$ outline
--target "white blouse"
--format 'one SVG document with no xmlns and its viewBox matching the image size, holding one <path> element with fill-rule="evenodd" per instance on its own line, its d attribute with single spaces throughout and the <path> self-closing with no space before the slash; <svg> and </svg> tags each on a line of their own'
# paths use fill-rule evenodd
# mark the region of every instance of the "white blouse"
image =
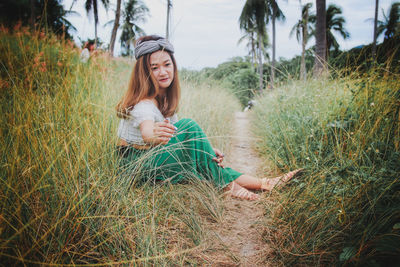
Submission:
<svg viewBox="0 0 400 267">
<path fill-rule="evenodd" d="M 145 145 L 140 130 L 140 125 L 143 121 L 148 120 L 155 122 L 161 122 L 165 120 L 165 118 L 160 111 L 156 105 L 150 100 L 143 100 L 138 103 L 131 109 L 129 113 L 129 117 L 125 119 L 121 119 L 119 124 L 118 131 L 118 136 L 125 141 L 130 144 Z M 177 122 L 178 118 L 176 114 L 172 116 L 166 118 L 173 124 Z"/>
</svg>

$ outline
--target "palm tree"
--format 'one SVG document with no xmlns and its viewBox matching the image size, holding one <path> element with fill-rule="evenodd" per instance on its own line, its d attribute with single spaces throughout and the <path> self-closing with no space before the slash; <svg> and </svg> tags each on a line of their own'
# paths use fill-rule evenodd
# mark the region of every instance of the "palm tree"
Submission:
<svg viewBox="0 0 400 267">
<path fill-rule="evenodd" d="M 350 35 L 344 27 L 345 21 L 345 17 L 341 16 L 342 12 L 341 8 L 331 3 L 326 11 L 326 59 L 329 55 L 329 52 L 333 47 L 335 51 L 338 51 L 339 45 L 332 31 L 334 31 L 340 34 L 344 38 L 342 39 L 347 39 Z M 315 23 L 316 18 L 313 14 L 310 18 L 310 22 Z"/>
<path fill-rule="evenodd" d="M 131 45 L 134 43 L 138 36 L 142 36 L 146 34 L 145 33 L 142 28 L 139 27 L 137 23 L 146 21 L 146 17 L 148 14 L 149 10 L 145 4 L 140 0 L 128 0 L 125 6 L 123 13 L 123 18 L 122 33 L 120 39 L 121 43 L 121 47 L 125 50 L 125 55 L 131 55 L 132 51 L 131 50 Z"/>
<path fill-rule="evenodd" d="M 72 37 L 68 32 L 76 32 L 76 28 L 71 24 L 72 23 L 65 18 L 68 16 L 75 15 L 79 15 L 78 12 L 65 10 L 60 2 L 56 0 L 50 0 L 46 1 L 40 1 L 39 10 L 46 10 L 46 15 L 41 19 L 45 20 L 48 27 L 52 29 L 55 34 L 60 35 L 64 35 L 65 38 L 72 39 Z"/>
<path fill-rule="evenodd" d="M 121 4 L 122 0 L 117 0 L 117 8 L 116 10 L 114 23 L 111 36 L 109 50 L 111 56 L 113 56 L 114 51 L 114 47 L 117 33 L 117 31 L 120 25 L 119 23 L 121 12 Z"/>
<path fill-rule="evenodd" d="M 384 21 L 377 20 L 377 25 L 378 23 L 377 30 L 377 37 L 379 37 L 383 32 L 384 34 L 384 39 L 387 40 L 400 33 L 400 2 L 396 2 L 391 4 L 391 6 L 388 12 L 389 13 L 388 17 L 383 10 L 382 12 L 383 12 Z"/>
<path fill-rule="evenodd" d="M 238 44 L 239 44 L 247 40 L 247 46 L 249 50 L 249 55 L 251 59 L 251 62 L 253 66 L 255 65 L 258 57 L 259 57 L 258 52 L 260 48 L 262 50 L 264 59 L 268 59 L 270 57 L 265 49 L 269 44 L 268 35 L 264 33 L 262 40 L 262 46 L 260 47 L 258 40 L 257 33 L 255 29 L 251 29 L 247 32 L 245 32 L 243 36 L 239 39 Z"/>
<path fill-rule="evenodd" d="M 313 30 L 309 24 L 309 19 L 310 11 L 309 11 L 312 6 L 312 3 L 308 3 L 302 6 L 302 16 L 300 20 L 294 25 L 290 33 L 290 37 L 293 36 L 294 32 L 296 33 L 296 37 L 298 41 L 302 40 L 302 53 L 301 57 L 300 74 L 301 79 L 306 80 L 307 70 L 306 72 L 305 59 L 305 50 L 308 39 L 309 32 L 312 32 Z"/>
<path fill-rule="evenodd" d="M 97 38 L 97 33 L 98 17 L 98 1 L 96 0 L 86 0 L 85 4 L 85 8 L 88 15 L 91 12 L 89 11 L 93 11 L 93 14 L 95 22 L 95 44 L 96 46 Z M 109 4 L 109 0 L 101 0 L 101 2 L 107 11 Z"/>
<path fill-rule="evenodd" d="M 265 1 L 255 0 L 247 0 L 242 10 L 239 20 L 240 27 L 243 31 L 248 33 L 252 31 L 257 32 L 258 54 L 258 58 L 259 62 L 258 66 L 259 72 L 259 91 L 261 92 L 263 88 L 263 77 L 262 52 L 264 48 L 263 43 L 264 45 L 263 39 L 264 41 L 266 34 L 267 36 L 266 29 L 267 6 Z"/>
<path fill-rule="evenodd" d="M 326 61 L 326 4 L 326 0 L 316 0 L 316 23 L 315 30 L 316 46 L 315 53 L 314 72 L 314 76 L 318 76 L 325 71 Z"/>
<path fill-rule="evenodd" d="M 266 1 L 267 9 L 267 24 L 269 21 L 269 19 L 271 19 L 272 27 L 272 54 L 271 75 L 271 87 L 273 88 L 274 84 L 275 72 L 275 66 L 276 38 L 276 34 L 275 21 L 277 20 L 284 21 L 285 17 L 283 13 L 279 7 L 277 3 L 277 0 L 264 0 Z"/>
<path fill-rule="evenodd" d="M 247 46 L 249 50 L 249 57 L 250 55 L 252 65 L 254 65 L 256 61 L 257 56 L 256 55 L 256 42 L 257 44 L 256 34 L 255 30 L 249 30 L 248 32 L 244 32 L 246 33 L 239 39 L 238 44 L 239 44 L 245 41 L 246 40 L 248 41 Z"/>
</svg>

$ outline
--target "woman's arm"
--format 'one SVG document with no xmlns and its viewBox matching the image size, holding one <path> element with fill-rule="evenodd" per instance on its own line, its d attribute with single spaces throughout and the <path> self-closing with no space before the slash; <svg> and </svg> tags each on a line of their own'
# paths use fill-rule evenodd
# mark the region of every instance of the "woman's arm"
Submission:
<svg viewBox="0 0 400 267">
<path fill-rule="evenodd" d="M 154 122 L 150 120 L 144 120 L 140 125 L 140 129 L 142 136 L 143 139 L 145 143 L 153 145 L 162 144 L 164 145 L 167 144 L 177 129 L 174 125 L 168 122 L 168 120 L 164 120 L 163 122 Z"/>
</svg>

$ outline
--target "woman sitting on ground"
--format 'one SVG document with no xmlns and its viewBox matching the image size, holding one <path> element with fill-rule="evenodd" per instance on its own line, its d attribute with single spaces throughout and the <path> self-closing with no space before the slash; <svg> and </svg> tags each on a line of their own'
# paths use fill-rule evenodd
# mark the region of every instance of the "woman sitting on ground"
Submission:
<svg viewBox="0 0 400 267">
<path fill-rule="evenodd" d="M 258 195 L 248 190 L 272 190 L 275 186 L 285 183 L 300 171 L 298 170 L 288 173 L 280 177 L 259 179 L 236 171 L 230 168 L 223 167 L 222 163 L 224 156 L 222 152 L 212 147 L 205 134 L 198 124 L 190 119 L 178 119 L 176 114 L 180 97 L 180 88 L 173 46 L 164 38 L 155 35 L 142 37 L 136 42 L 135 53 L 136 61 L 127 92 L 117 106 L 117 114 L 121 119 L 118 130 L 119 141 L 118 150 L 125 165 L 129 165 L 141 168 L 140 172 L 142 177 L 175 183 L 184 181 L 192 177 L 210 180 L 217 186 L 229 190 L 231 196 L 243 199 L 253 200 L 258 199 Z"/>
</svg>

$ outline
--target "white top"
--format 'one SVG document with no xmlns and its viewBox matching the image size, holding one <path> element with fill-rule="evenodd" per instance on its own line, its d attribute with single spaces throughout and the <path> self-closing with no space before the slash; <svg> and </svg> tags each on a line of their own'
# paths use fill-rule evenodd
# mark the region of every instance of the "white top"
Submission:
<svg viewBox="0 0 400 267">
<path fill-rule="evenodd" d="M 84 48 L 81 53 L 80 56 L 81 62 L 85 63 L 89 60 L 90 56 L 90 50 L 89 52 L 88 48 Z"/>
<path fill-rule="evenodd" d="M 161 122 L 165 120 L 165 118 L 160 111 L 153 101 L 149 100 L 142 100 L 133 107 L 129 112 L 127 119 L 121 119 L 119 124 L 118 131 L 118 136 L 125 141 L 130 144 L 145 145 L 140 130 L 140 125 L 143 121 L 148 120 L 155 122 Z M 173 124 L 177 122 L 178 118 L 176 114 L 172 116 L 166 118 Z"/>
</svg>

